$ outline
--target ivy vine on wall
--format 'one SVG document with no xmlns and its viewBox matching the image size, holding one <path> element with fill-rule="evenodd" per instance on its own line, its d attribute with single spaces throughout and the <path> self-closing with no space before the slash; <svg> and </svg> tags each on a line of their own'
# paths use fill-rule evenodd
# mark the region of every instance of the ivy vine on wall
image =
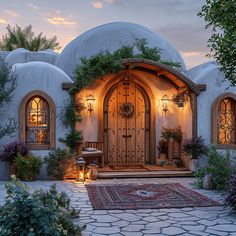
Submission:
<svg viewBox="0 0 236 236">
<path fill-rule="evenodd" d="M 138 58 L 147 59 L 163 63 L 173 68 L 177 69 L 181 67 L 180 63 L 164 61 L 162 61 L 160 56 L 161 50 L 155 47 L 153 48 L 148 47 L 145 39 L 136 39 L 132 45 L 125 45 L 120 48 L 112 53 L 108 51 L 101 52 L 96 55 L 89 58 L 81 58 L 81 64 L 76 68 L 75 75 L 75 80 L 72 87 L 69 91 L 71 96 L 71 100 L 65 111 L 64 121 L 65 125 L 70 126 L 70 132 L 65 138 L 60 140 L 66 144 L 70 149 L 77 150 L 78 144 L 83 140 L 81 131 L 77 131 L 75 126 L 77 122 L 81 122 L 81 117 L 80 113 L 83 108 L 82 106 L 80 110 L 76 109 L 75 95 L 83 89 L 87 87 L 91 86 L 94 81 L 108 74 L 116 74 L 121 71 L 124 67 L 121 60 L 129 58 Z"/>
</svg>

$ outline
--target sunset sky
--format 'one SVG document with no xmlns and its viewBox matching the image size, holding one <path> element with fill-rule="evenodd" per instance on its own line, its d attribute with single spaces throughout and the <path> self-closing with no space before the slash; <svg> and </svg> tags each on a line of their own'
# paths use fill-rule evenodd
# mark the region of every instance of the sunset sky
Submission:
<svg viewBox="0 0 236 236">
<path fill-rule="evenodd" d="M 49 37 L 56 35 L 63 49 L 64 46 L 75 37 L 89 29 L 102 24 L 115 21 L 124 21 L 136 23 L 145 26 L 153 31 L 157 32 L 169 40 L 180 52 L 183 57 L 188 68 L 189 68 L 210 60 L 204 56 L 209 51 L 206 47 L 210 32 L 204 29 L 205 22 L 196 15 L 206 0 L 7 0 L 0 0 L 0 32 L 2 36 L 5 33 L 7 24 L 14 25 L 25 26 L 32 23 L 33 29 L 36 33 L 42 32 Z"/>
</svg>

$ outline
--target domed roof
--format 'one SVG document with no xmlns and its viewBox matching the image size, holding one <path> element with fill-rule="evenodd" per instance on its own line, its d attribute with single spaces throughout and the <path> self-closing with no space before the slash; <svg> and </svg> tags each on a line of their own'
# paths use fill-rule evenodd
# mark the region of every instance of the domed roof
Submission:
<svg viewBox="0 0 236 236">
<path fill-rule="evenodd" d="M 189 78 L 196 83 L 203 84 L 215 83 L 217 81 L 221 83 L 225 81 L 224 74 L 221 72 L 217 63 L 213 61 L 209 62 L 207 62 L 199 65 L 189 70 L 188 71 L 187 73 Z"/>
<path fill-rule="evenodd" d="M 40 87 L 44 86 L 49 87 L 49 83 L 55 88 L 57 84 L 61 90 L 61 83 L 71 83 L 73 82 L 65 72 L 59 68 L 49 63 L 36 61 L 37 62 L 16 63 L 13 68 L 15 69 L 15 71 L 19 78 L 19 81 L 23 81 L 22 80 L 26 81 L 27 85 L 32 84 L 37 87 L 40 83 Z"/>
<path fill-rule="evenodd" d="M 55 60 L 58 55 L 57 53 L 50 49 L 48 49 L 44 51 L 32 52 L 27 50 L 23 48 L 18 48 L 14 50 L 8 53 L 8 54 L 5 58 L 5 60 L 8 64 L 13 65 L 17 63 L 24 63 L 34 61 L 39 61 L 46 62 L 52 64 L 54 64 Z"/>
<path fill-rule="evenodd" d="M 151 31 L 145 27 L 133 23 L 121 22 L 115 22 L 102 25 L 89 30 L 79 36 L 69 43 L 64 49 L 59 56 L 56 65 L 62 69 L 73 79 L 73 74 L 76 67 L 80 62 L 80 58 L 84 57 L 88 58 L 102 51 L 108 51 L 112 52 L 118 49 L 124 45 L 130 45 L 134 43 L 136 39 L 146 39 L 149 47 L 156 47 L 161 49 L 161 59 L 163 60 L 177 62 L 181 63 L 183 69 L 185 69 L 185 65 L 183 60 L 181 56 L 177 50 L 165 39 L 159 35 Z"/>
</svg>

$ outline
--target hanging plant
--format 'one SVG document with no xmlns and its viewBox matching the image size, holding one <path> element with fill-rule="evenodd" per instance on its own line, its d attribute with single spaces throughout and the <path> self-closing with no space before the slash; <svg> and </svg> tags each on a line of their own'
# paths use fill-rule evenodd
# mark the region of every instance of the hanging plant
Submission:
<svg viewBox="0 0 236 236">
<path fill-rule="evenodd" d="M 189 94 L 187 90 L 180 92 L 176 94 L 174 94 L 171 100 L 173 102 L 179 107 L 183 107 L 183 106 L 186 101 L 188 101 Z"/>
</svg>

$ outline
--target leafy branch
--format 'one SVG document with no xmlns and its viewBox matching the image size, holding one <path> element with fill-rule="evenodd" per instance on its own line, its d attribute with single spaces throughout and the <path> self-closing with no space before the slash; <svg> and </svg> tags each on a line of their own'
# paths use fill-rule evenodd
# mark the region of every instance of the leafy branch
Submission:
<svg viewBox="0 0 236 236">
<path fill-rule="evenodd" d="M 0 125 L 0 138 L 1 140 L 4 136 L 8 136 L 12 137 L 15 132 L 16 131 L 18 127 L 15 119 L 13 118 L 9 118 L 8 121 L 8 123 L 4 125 L 5 126 Z"/>
<path fill-rule="evenodd" d="M 12 99 L 13 93 L 17 85 L 17 83 L 16 79 L 17 79 L 16 75 L 12 69 L 13 68 L 6 63 L 5 63 L 3 59 L 0 58 L 0 107 L 2 107 L 5 103 L 9 103 Z M 11 137 L 13 135 L 17 128 L 17 126 L 16 122 L 14 118 L 9 118 L 7 123 L 4 125 L 0 125 L 0 139 L 1 139 L 5 136 L 9 136 Z"/>
<path fill-rule="evenodd" d="M 208 41 L 208 46 L 210 49 L 211 53 L 206 56 L 210 57 L 214 57 L 217 62 L 220 66 L 220 70 L 224 72 L 226 79 L 228 79 L 232 86 L 236 85 L 236 32 L 235 16 L 236 14 L 236 4 L 235 0 L 206 0 L 206 2 L 203 6 L 201 10 L 198 14 L 198 16 L 203 17 L 206 22 L 205 28 L 212 28 L 212 34 Z"/>
</svg>

